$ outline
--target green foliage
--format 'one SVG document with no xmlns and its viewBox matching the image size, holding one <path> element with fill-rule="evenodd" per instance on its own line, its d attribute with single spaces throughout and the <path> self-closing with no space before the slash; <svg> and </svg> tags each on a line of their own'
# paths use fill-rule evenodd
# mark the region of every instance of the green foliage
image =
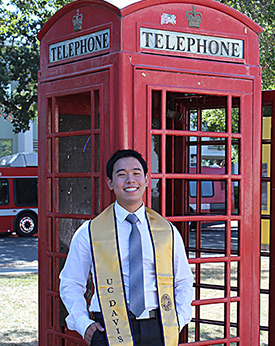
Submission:
<svg viewBox="0 0 275 346">
<path fill-rule="evenodd" d="M 2 0 L 0 2 L 0 25 L 1 29 L 0 46 L 0 116 L 10 119 L 13 125 L 15 133 L 29 129 L 29 121 L 37 116 L 37 73 L 39 69 L 39 43 L 37 39 L 37 34 L 45 22 L 60 8 L 72 1 L 66 0 L 52 0 L 48 1 L 40 0 L 24 2 L 26 0 L 10 0 L 4 5 Z"/>
<path fill-rule="evenodd" d="M 234 8 L 247 16 L 254 21 L 264 29 L 260 37 L 260 63 L 263 69 L 262 76 L 262 86 L 263 90 L 271 89 L 275 89 L 275 58 L 274 60 L 275 52 L 275 4 L 274 0 L 268 0 L 270 1 L 262 0 L 216 0 L 227 5 Z"/>
<path fill-rule="evenodd" d="M 12 154 L 12 140 L 10 139 L 0 139 L 0 157 L 10 155 Z"/>
</svg>

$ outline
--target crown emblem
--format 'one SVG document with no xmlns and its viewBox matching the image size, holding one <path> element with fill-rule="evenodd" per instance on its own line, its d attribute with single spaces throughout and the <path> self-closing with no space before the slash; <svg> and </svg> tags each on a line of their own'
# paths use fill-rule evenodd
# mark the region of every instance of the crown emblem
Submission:
<svg viewBox="0 0 275 346">
<path fill-rule="evenodd" d="M 199 28 L 201 23 L 202 18 L 202 14 L 200 12 L 196 12 L 195 9 L 195 5 L 192 6 L 192 11 L 187 11 L 186 13 L 186 17 L 188 22 L 188 26 L 192 28 Z"/>
<path fill-rule="evenodd" d="M 73 18 L 72 23 L 73 21 L 74 32 L 80 31 L 82 26 L 82 22 L 83 16 L 82 14 L 79 14 L 79 9 L 77 9 L 77 13 Z"/>
</svg>

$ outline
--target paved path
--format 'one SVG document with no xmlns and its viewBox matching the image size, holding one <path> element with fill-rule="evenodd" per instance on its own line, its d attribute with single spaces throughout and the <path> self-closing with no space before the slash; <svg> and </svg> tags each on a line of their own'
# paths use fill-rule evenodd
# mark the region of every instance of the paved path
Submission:
<svg viewBox="0 0 275 346">
<path fill-rule="evenodd" d="M 6 237 L 0 236 L 0 275 L 20 274 L 31 273 L 38 273 L 38 238 L 36 237 L 27 238 L 15 237 Z"/>
</svg>

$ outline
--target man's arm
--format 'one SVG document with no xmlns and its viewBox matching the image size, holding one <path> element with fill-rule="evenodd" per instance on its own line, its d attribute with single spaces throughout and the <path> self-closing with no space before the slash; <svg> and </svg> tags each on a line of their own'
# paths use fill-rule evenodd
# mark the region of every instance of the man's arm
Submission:
<svg viewBox="0 0 275 346">
<path fill-rule="evenodd" d="M 89 237 L 88 222 L 85 222 L 76 232 L 72 239 L 69 252 L 63 269 L 60 274 L 60 295 L 62 300 L 66 307 L 69 314 L 66 319 L 66 322 L 69 329 L 75 330 L 84 337 L 87 329 L 94 321 L 90 319 L 84 294 L 85 295 L 88 276 L 92 268 L 92 261 Z"/>
<path fill-rule="evenodd" d="M 175 286 L 175 293 L 176 307 L 179 320 L 180 330 L 191 320 L 192 316 L 192 309 L 191 304 L 193 297 L 193 275 L 190 268 L 187 258 L 183 241 L 181 236 L 177 229 L 173 225 L 174 233 L 174 264 Z"/>
<path fill-rule="evenodd" d="M 103 332 L 104 330 L 100 323 L 96 322 L 92 324 L 86 329 L 86 331 L 84 337 L 85 342 L 89 345 L 91 344 L 91 341 L 92 337 L 96 330 L 100 330 L 98 331 Z"/>
</svg>

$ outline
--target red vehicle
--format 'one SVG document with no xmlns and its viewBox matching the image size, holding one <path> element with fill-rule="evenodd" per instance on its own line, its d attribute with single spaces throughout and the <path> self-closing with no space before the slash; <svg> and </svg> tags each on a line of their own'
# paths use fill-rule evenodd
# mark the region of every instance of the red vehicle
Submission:
<svg viewBox="0 0 275 346">
<path fill-rule="evenodd" d="M 27 237 L 31 236 L 37 232 L 38 206 L 38 192 L 37 194 L 38 179 L 37 154 L 21 153 L 3 157 L 0 158 L 0 233 L 11 233 L 16 232 L 17 235 L 23 237 Z"/>
<path fill-rule="evenodd" d="M 197 203 L 201 204 L 200 205 L 200 213 L 207 214 L 226 214 L 226 185 L 225 180 L 201 180 L 201 200 L 197 199 L 197 181 L 190 181 L 189 185 L 190 191 L 190 197 L 189 202 L 191 212 L 197 212 Z M 224 175 L 225 173 L 225 168 L 217 166 L 203 166 L 201 173 L 207 175 Z M 234 182 L 231 189 L 231 210 L 234 215 L 236 204 L 234 200 Z M 191 173 L 195 173 L 195 167 L 190 168 Z"/>
</svg>

